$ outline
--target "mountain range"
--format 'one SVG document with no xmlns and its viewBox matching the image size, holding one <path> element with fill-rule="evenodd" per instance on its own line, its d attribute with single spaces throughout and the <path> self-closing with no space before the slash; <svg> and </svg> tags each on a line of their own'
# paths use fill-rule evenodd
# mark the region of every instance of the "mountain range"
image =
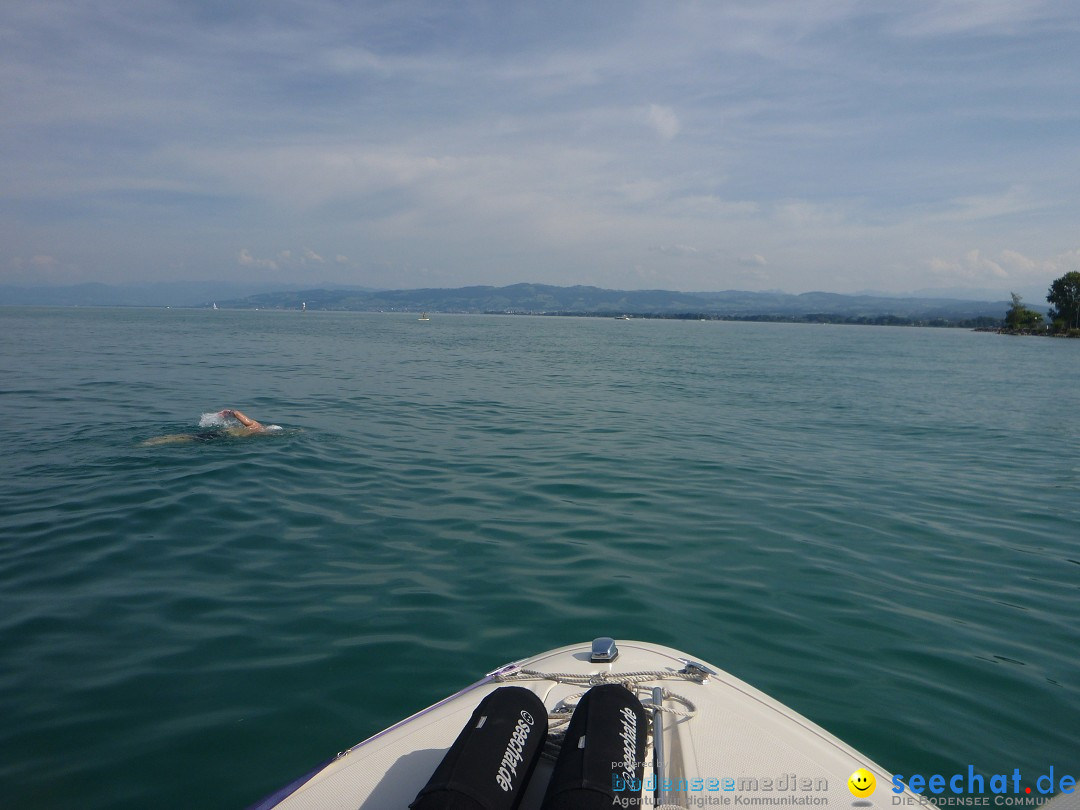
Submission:
<svg viewBox="0 0 1080 810">
<path fill-rule="evenodd" d="M 255 288 L 235 283 L 180 283 L 115 286 L 100 284 L 32 288 L 0 286 L 0 305 L 211 307 L 215 302 L 222 309 L 297 309 L 343 311 L 374 311 L 596 315 L 631 315 L 661 317 L 705 317 L 751 319 L 799 319 L 865 322 L 892 319 L 907 322 L 937 322 L 960 325 L 975 320 L 1001 320 L 1011 303 L 1007 301 L 966 300 L 946 297 L 893 297 L 882 295 L 850 295 L 822 292 L 795 293 L 746 291 L 690 292 L 663 290 L 615 290 L 589 286 L 559 286 L 523 283 L 504 286 L 384 290 L 354 287 L 350 288 L 294 290 L 282 286 Z"/>
<path fill-rule="evenodd" d="M 718 292 L 685 292 L 665 290 L 614 290 L 588 286 L 564 287 L 525 283 L 499 287 L 486 286 L 376 291 L 309 290 L 266 293 L 218 303 L 223 308 L 298 309 L 316 310 L 550 314 L 637 315 L 670 317 L 682 315 L 733 318 L 800 318 L 817 315 L 851 319 L 890 316 L 904 320 L 968 320 L 980 318 L 1002 319 L 1010 302 L 969 301 L 940 298 L 904 298 L 812 292 L 797 295 L 780 292 L 751 292 L 730 290 Z"/>
</svg>

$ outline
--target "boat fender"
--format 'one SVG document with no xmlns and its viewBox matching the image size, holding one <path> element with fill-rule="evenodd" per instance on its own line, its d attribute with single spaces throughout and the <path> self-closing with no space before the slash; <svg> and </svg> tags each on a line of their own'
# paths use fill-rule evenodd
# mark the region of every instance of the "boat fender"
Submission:
<svg viewBox="0 0 1080 810">
<path fill-rule="evenodd" d="M 521 800 L 528 780 L 539 758 L 547 733 L 547 714 L 544 704 L 536 694 L 524 687 L 501 687 L 488 695 L 475 709 L 468 723 L 448 751 L 428 782 L 410 806 L 411 810 L 513 810 Z"/>
<path fill-rule="evenodd" d="M 619 684 L 606 684 L 591 688 L 581 699 L 573 714 L 542 805 L 542 810 L 608 810 L 615 806 L 638 806 L 640 802 L 648 726 L 646 712 L 640 701 L 631 691 Z"/>
</svg>

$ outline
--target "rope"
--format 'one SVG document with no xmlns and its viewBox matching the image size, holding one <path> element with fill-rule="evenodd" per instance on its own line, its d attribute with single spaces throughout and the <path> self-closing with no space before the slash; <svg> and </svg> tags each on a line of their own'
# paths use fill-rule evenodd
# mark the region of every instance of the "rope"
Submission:
<svg viewBox="0 0 1080 810">
<path fill-rule="evenodd" d="M 549 673 L 528 669 L 520 669 L 507 673 L 497 674 L 492 677 L 498 682 L 533 680 L 549 680 L 570 685 L 593 686 L 612 683 L 621 684 L 635 693 L 649 700 L 642 700 L 647 710 L 657 710 L 679 717 L 692 717 L 696 712 L 696 707 L 688 698 L 663 689 L 663 699 L 680 703 L 687 708 L 682 710 L 666 705 L 656 706 L 651 699 L 651 690 L 642 688 L 641 684 L 670 679 L 702 683 L 707 674 L 700 671 L 637 671 L 633 672 L 584 674 L 574 673 Z M 562 699 L 549 714 L 549 726 L 559 727 L 569 722 L 569 716 L 585 692 L 570 694 Z"/>
<path fill-rule="evenodd" d="M 683 704 L 687 708 L 683 710 L 665 705 L 656 706 L 651 700 L 651 693 L 643 696 L 650 699 L 641 702 L 647 711 L 659 710 L 677 717 L 692 717 L 696 712 L 696 706 L 688 699 L 683 696 L 664 690 L 663 695 L 664 700 L 672 700 Z M 555 708 L 549 713 L 550 724 L 559 725 L 569 722 L 570 715 L 585 692 L 579 692 L 567 696 L 559 701 Z M 632 689 L 636 694 L 645 691 L 640 689 Z"/>
<path fill-rule="evenodd" d="M 540 671 L 522 668 L 508 673 L 496 674 L 492 677 L 499 682 L 542 679 L 564 683 L 592 686 L 610 683 L 634 684 L 654 681 L 675 679 L 702 683 L 708 674 L 697 670 L 691 671 L 641 671 L 617 673 L 609 673 L 603 672 L 591 674 L 569 673 L 545 673 Z"/>
</svg>

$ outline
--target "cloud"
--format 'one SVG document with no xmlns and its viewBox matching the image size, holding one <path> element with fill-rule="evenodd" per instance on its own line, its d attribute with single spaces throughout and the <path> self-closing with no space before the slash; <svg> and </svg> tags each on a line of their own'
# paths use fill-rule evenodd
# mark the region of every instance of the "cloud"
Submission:
<svg viewBox="0 0 1080 810">
<path fill-rule="evenodd" d="M 274 270 L 281 270 L 296 269 L 314 265 L 325 265 L 326 261 L 322 255 L 310 247 L 305 247 L 301 252 L 297 253 L 290 249 L 283 250 L 277 253 L 273 259 L 265 258 L 259 258 L 253 255 L 250 249 L 244 248 L 239 251 L 238 264 L 242 266 Z M 340 265 L 348 263 L 348 258 L 341 254 L 335 256 L 335 263 Z"/>
<path fill-rule="evenodd" d="M 34 271 L 45 272 L 55 270 L 60 266 L 60 262 L 53 256 L 44 254 L 37 254 L 26 260 L 20 256 L 16 256 L 11 259 L 9 263 L 12 268 L 19 270 L 29 269 Z"/>
<path fill-rule="evenodd" d="M 479 161 L 473 157 L 438 156 L 423 145 L 370 145 L 357 137 L 338 140 L 317 139 L 275 143 L 255 147 L 203 146 L 193 149 L 170 150 L 167 157 L 189 167 L 192 173 L 216 177 L 219 183 L 240 193 L 271 202 L 281 210 L 296 211 L 312 210 L 336 200 L 382 194 L 402 189 L 425 187 L 445 176 L 453 177 L 472 170 Z M 445 150 L 450 145 L 444 142 L 440 147 Z"/>
<path fill-rule="evenodd" d="M 698 254 L 698 249 L 692 246 L 679 244 L 665 245 L 653 246 L 650 250 L 672 257 L 683 257 L 694 256 Z"/>
<path fill-rule="evenodd" d="M 1051 5 L 1037 0 L 930 0 L 919 3 L 911 3 L 907 14 L 902 15 L 894 22 L 893 30 L 902 35 L 921 37 L 942 37 L 952 35 L 972 33 L 1009 33 L 1024 25 L 1045 18 Z"/>
<path fill-rule="evenodd" d="M 972 249 L 959 258 L 952 259 L 932 258 L 927 264 L 932 273 L 950 280 L 965 281 L 977 281 L 1000 280 L 1008 278 L 1009 274 L 1000 263 L 982 256 L 981 251 L 977 249 Z"/>
<path fill-rule="evenodd" d="M 971 250 L 959 257 L 951 259 L 936 257 L 928 261 L 928 267 L 934 274 L 951 279 L 966 281 L 998 281 L 1007 279 L 1015 283 L 1034 283 L 1047 281 L 1074 270 L 1080 270 L 1080 247 L 1043 259 L 1034 259 L 1012 249 L 1003 250 L 997 259 L 988 258 L 978 249 Z"/>
<path fill-rule="evenodd" d="M 1076 172 L 1074 82 L 1080 66 L 1071 6 L 1061 0 L 918 0 L 879 8 L 862 0 L 749 0 L 659 5 L 630 0 L 618 21 L 594 4 L 468 6 L 420 0 L 360 5 L 311 0 L 298 17 L 288 4 L 261 4 L 257 20 L 230 7 L 151 0 L 134 4 L 0 3 L 7 101 L 0 139 L 0 244 L 23 257 L 52 252 L 87 273 L 144 276 L 167 255 L 191 268 L 230 264 L 298 280 L 319 271 L 379 284 L 410 283 L 423 267 L 454 284 L 541 281 L 572 284 L 597 273 L 611 286 L 635 283 L 631 268 L 649 250 L 670 281 L 686 290 L 713 284 L 715 275 L 768 267 L 780 287 L 826 288 L 839 278 L 848 290 L 907 283 L 896 271 L 989 277 L 1037 275 L 1071 257 L 1030 258 L 1032 233 L 1050 253 L 1075 244 Z M 962 253 L 975 244 L 983 249 L 975 260 Z"/>
<path fill-rule="evenodd" d="M 848 212 L 843 206 L 829 202 L 818 202 L 807 200 L 786 200 L 774 206 L 773 214 L 775 221 L 786 229 L 816 231 L 820 229 L 842 225 L 848 221 Z"/>
<path fill-rule="evenodd" d="M 21 256 L 12 256 L 5 261 L 0 262 L 0 275 L 5 283 L 24 284 L 64 284 L 96 279 L 92 277 L 87 279 L 82 267 L 76 264 L 62 260 L 51 254 L 39 253 L 29 257 Z"/>
<path fill-rule="evenodd" d="M 238 258 L 238 265 L 245 267 L 250 267 L 275 270 L 279 269 L 279 265 L 276 261 L 269 259 L 261 259 L 253 257 L 249 249 L 245 248 L 240 250 Z"/>
<path fill-rule="evenodd" d="M 740 257 L 738 261 L 742 265 L 748 267 L 764 267 L 767 263 L 766 259 L 761 255 L 756 253 Z"/>
<path fill-rule="evenodd" d="M 974 195 L 958 197 L 948 201 L 946 210 L 932 218 L 945 222 L 970 222 L 995 219 L 1023 213 L 1039 208 L 1040 204 L 1032 198 L 1030 192 L 1022 186 L 1012 186 L 1006 190 L 995 194 Z"/>
<path fill-rule="evenodd" d="M 1030 274 L 1037 271 L 1040 267 L 1041 263 L 1035 260 L 1029 258 L 1018 252 L 1010 250 L 1004 250 L 1001 255 L 1001 263 L 1023 274 Z"/>
<path fill-rule="evenodd" d="M 988 290 L 1010 290 L 1041 298 L 1039 291 L 1055 279 L 1073 270 L 1080 271 L 1080 247 L 1043 258 L 1032 257 L 1012 249 L 1003 250 L 995 256 L 986 256 L 978 249 L 972 249 L 959 256 L 949 258 L 935 257 L 925 264 L 937 286 L 979 287 Z"/>
<path fill-rule="evenodd" d="M 1055 274 L 1059 273 L 1062 274 L 1075 271 L 1080 271 L 1080 247 L 1053 257 L 1049 262 Z"/>
<path fill-rule="evenodd" d="M 1080 247 L 1043 259 L 1034 259 L 1012 250 L 1003 250 L 1001 256 L 1000 263 L 1009 270 L 1010 277 L 1023 279 L 1040 280 L 1047 278 L 1055 278 L 1068 272 L 1080 270 Z"/>
<path fill-rule="evenodd" d="M 670 141 L 678 135 L 681 129 L 681 123 L 674 110 L 669 107 L 651 104 L 647 112 L 647 120 L 650 125 L 665 141 Z"/>
</svg>

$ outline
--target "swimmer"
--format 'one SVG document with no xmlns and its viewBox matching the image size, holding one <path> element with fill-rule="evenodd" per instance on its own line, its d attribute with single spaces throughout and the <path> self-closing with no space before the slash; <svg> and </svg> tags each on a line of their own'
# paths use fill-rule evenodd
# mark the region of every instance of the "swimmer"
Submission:
<svg viewBox="0 0 1080 810">
<path fill-rule="evenodd" d="M 225 425 L 209 430 L 186 434 L 172 434 L 152 438 L 142 442 L 140 446 L 152 446 L 156 445 L 202 441 L 207 441 L 229 437 L 244 437 L 268 432 L 272 430 L 281 430 L 276 426 L 267 427 L 236 409 L 225 409 L 212 416 L 219 417 L 223 420 L 233 419 L 240 425 Z"/>
</svg>

